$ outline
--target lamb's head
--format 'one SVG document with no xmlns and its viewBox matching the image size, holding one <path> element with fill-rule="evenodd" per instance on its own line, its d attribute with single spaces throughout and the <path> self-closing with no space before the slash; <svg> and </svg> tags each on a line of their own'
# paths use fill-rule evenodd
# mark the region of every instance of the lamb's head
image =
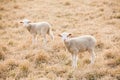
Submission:
<svg viewBox="0 0 120 80">
<path fill-rule="evenodd" d="M 31 21 L 27 19 L 22 20 L 20 23 L 24 23 L 23 24 L 26 28 L 29 24 L 30 22 L 31 24 Z"/>
<path fill-rule="evenodd" d="M 61 34 L 58 35 L 62 38 L 63 42 L 64 41 L 70 37 L 72 35 L 70 33 L 64 32 Z"/>
</svg>

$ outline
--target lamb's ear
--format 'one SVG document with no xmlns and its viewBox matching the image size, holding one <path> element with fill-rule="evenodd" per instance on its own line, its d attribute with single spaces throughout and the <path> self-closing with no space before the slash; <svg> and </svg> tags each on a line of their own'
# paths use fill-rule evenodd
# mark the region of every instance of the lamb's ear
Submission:
<svg viewBox="0 0 120 80">
<path fill-rule="evenodd" d="M 31 23 L 31 21 L 27 22 L 30 23 Z"/>
<path fill-rule="evenodd" d="M 61 34 L 58 34 L 59 37 L 62 37 Z"/>
<path fill-rule="evenodd" d="M 67 37 L 69 37 L 73 35 L 69 33 Z"/>
<path fill-rule="evenodd" d="M 23 23 L 21 20 L 20 23 Z"/>
</svg>

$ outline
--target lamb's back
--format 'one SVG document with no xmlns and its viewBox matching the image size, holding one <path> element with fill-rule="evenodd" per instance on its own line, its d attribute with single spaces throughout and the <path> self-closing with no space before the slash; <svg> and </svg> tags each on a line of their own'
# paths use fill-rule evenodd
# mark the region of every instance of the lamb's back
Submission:
<svg viewBox="0 0 120 80">
<path fill-rule="evenodd" d="M 72 38 L 69 39 L 69 44 L 71 48 L 76 48 L 80 50 L 78 51 L 84 51 L 95 46 L 95 43 L 96 41 L 94 37 L 89 35 L 85 35 L 83 36 Z"/>
<path fill-rule="evenodd" d="M 35 31 L 40 34 L 44 32 L 47 33 L 50 27 L 50 24 L 47 22 L 38 22 L 36 23 L 30 23 L 31 27 L 31 29 Z"/>
</svg>

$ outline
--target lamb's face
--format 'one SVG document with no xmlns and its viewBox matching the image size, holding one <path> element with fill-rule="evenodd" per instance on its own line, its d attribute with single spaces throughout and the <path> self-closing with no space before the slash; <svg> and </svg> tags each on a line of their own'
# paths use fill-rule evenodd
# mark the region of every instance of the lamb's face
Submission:
<svg viewBox="0 0 120 80">
<path fill-rule="evenodd" d="M 61 34 L 58 35 L 62 38 L 63 41 L 67 39 L 68 39 L 69 36 L 71 36 L 71 34 L 66 32 L 64 32 Z"/>
<path fill-rule="evenodd" d="M 26 19 L 25 19 L 19 23 L 23 23 L 23 24 L 26 28 L 30 22 L 30 20 Z"/>
</svg>

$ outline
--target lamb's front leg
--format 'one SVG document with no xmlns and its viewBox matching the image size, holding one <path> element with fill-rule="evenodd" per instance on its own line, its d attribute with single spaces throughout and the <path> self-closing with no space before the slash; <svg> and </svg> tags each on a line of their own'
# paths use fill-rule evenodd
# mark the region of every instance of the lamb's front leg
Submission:
<svg viewBox="0 0 120 80">
<path fill-rule="evenodd" d="M 37 38 L 38 36 L 35 34 L 33 34 L 32 37 L 32 47 L 35 47 L 36 46 L 38 41 Z"/>
<path fill-rule="evenodd" d="M 75 54 L 75 66 L 77 67 L 78 56 L 79 55 Z"/>
<path fill-rule="evenodd" d="M 72 66 L 74 69 L 77 68 L 77 64 L 78 56 L 76 54 L 72 54 Z"/>
<path fill-rule="evenodd" d="M 72 55 L 72 67 L 75 68 L 75 64 L 74 66 L 75 62 L 75 57 L 73 53 Z"/>
<path fill-rule="evenodd" d="M 35 43 L 35 39 L 36 35 L 34 33 L 32 36 L 32 45 L 36 44 Z"/>
<path fill-rule="evenodd" d="M 35 45 L 37 45 L 38 41 L 38 35 L 36 35 L 35 38 Z"/>
</svg>

